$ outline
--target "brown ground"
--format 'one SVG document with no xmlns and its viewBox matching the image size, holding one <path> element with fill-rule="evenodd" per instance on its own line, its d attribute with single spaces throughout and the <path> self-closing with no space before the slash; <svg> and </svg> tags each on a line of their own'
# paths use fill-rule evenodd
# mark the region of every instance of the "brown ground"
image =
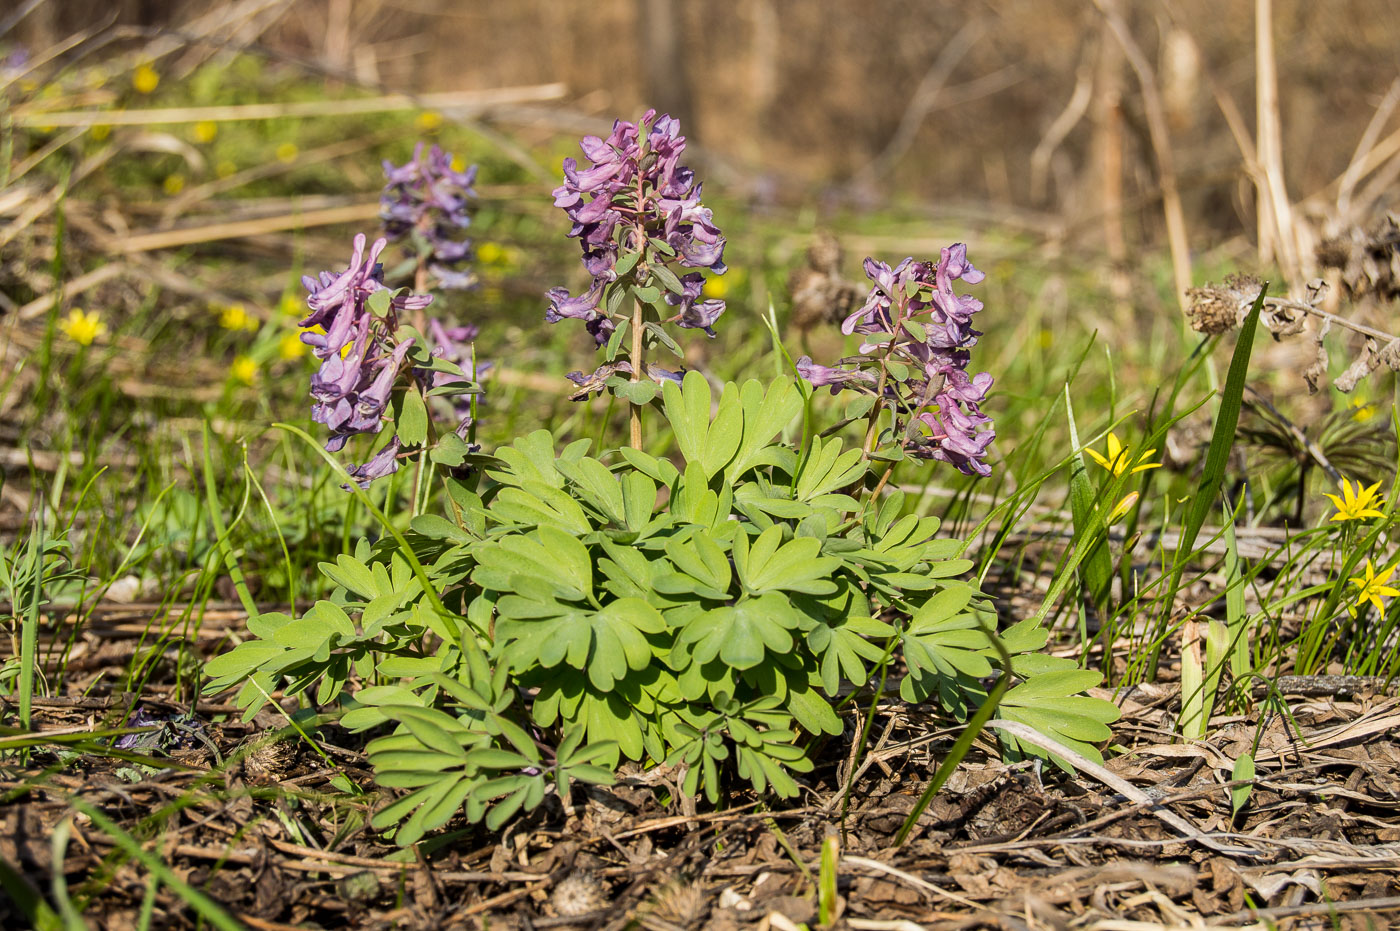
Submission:
<svg viewBox="0 0 1400 931">
<path fill-rule="evenodd" d="M 27 763 L 11 752 L 0 765 L 0 856 L 50 896 L 55 827 L 71 812 L 69 794 L 81 794 L 249 928 L 370 928 L 785 929 L 818 922 L 814 884 L 824 837 L 840 839 L 840 918 L 830 927 L 859 929 L 1008 928 L 1386 928 L 1400 922 L 1400 702 L 1353 681 L 1292 678 L 1286 716 L 1258 704 L 1243 715 L 1217 715 L 1207 742 L 1173 740 L 1174 687 L 1146 686 L 1118 698 L 1124 710 L 1107 770 L 1130 783 L 1137 803 L 1090 773 L 1002 764 L 987 734 L 922 817 L 908 843 L 896 850 L 892 840 L 957 731 L 941 730 L 923 711 L 893 702 L 882 707 L 844 819 L 840 816 L 850 741 L 834 741 L 799 802 L 765 810 L 748 797 L 688 817 L 667 804 L 669 774 L 633 774 L 609 790 L 577 791 L 568 811 L 554 802 L 497 835 L 461 822 L 427 842 L 416 860 L 357 825 L 381 796 L 346 802 L 328 782 L 339 769 L 363 787 L 373 786 L 355 737 L 331 729 L 314 749 L 298 739 L 272 739 L 286 720 L 268 709 L 244 725 L 226 704 L 199 703 L 193 725 L 213 746 L 173 730 L 193 747 L 173 750 L 164 770 L 142 770 L 104 755 L 37 750 Z M 89 731 L 118 723 L 132 696 L 103 690 L 123 678 L 141 626 L 113 613 L 90 622 L 68 668 L 73 694 L 39 701 L 37 726 L 58 732 Z M 94 928 L 135 928 L 150 874 L 80 813 L 62 857 L 69 891 Z M 1228 789 L 1233 761 L 1252 744 L 1263 719 L 1253 798 L 1232 825 Z M 194 928 L 196 913 L 163 884 L 156 895 L 152 927 Z M 189 706 L 157 700 L 170 689 L 157 684 L 146 689 L 144 708 L 184 711 Z M 12 903 L 0 897 L 0 928 L 22 925 Z M 158 663 L 153 681 L 170 680 L 169 663 Z M 105 671 L 86 698 L 79 687 Z"/>
</svg>

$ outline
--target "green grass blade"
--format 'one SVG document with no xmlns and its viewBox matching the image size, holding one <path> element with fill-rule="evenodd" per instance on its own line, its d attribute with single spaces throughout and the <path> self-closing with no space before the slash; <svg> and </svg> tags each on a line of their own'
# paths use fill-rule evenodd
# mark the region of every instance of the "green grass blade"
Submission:
<svg viewBox="0 0 1400 931">
<path fill-rule="evenodd" d="M 1080 566 L 1080 573 L 1085 589 L 1101 616 L 1105 614 L 1113 576 L 1113 570 L 1106 535 L 1100 536 L 1095 528 L 1091 534 L 1091 523 L 1102 528 L 1103 520 L 1094 521 L 1096 490 L 1088 475 L 1069 393 L 1069 386 L 1067 382 L 1064 389 L 1066 409 L 1071 443 L 1074 451 L 1070 461 L 1070 500 L 1074 531 L 1073 545 L 1077 549 L 1085 547 L 1087 554 Z"/>
<path fill-rule="evenodd" d="M 97 827 L 105 832 L 123 852 L 140 862 L 163 884 L 176 894 L 200 915 L 202 919 L 223 931 L 243 931 L 243 926 L 229 915 L 223 908 L 202 892 L 186 883 L 165 863 L 124 831 L 101 811 L 83 799 L 75 796 L 70 798 L 71 804 L 79 811 L 88 816 Z"/>
<path fill-rule="evenodd" d="M 259 613 L 228 538 L 228 531 L 224 523 L 221 507 L 217 496 L 211 453 L 212 438 L 208 420 L 203 423 L 203 478 L 207 503 L 216 535 L 216 544 L 223 558 L 224 563 L 241 602 L 250 619 L 258 619 Z"/>
<path fill-rule="evenodd" d="M 1170 613 L 1174 604 L 1183 570 L 1192 555 L 1196 539 L 1214 505 L 1223 483 L 1239 420 L 1246 377 L 1261 310 L 1268 287 L 1267 281 L 1262 287 L 1242 325 L 1229 368 L 1202 476 L 1188 509 L 1172 568 L 1171 581 L 1163 600 L 1164 617 Z M 1156 668 L 1156 649 L 1149 667 Z"/>
</svg>

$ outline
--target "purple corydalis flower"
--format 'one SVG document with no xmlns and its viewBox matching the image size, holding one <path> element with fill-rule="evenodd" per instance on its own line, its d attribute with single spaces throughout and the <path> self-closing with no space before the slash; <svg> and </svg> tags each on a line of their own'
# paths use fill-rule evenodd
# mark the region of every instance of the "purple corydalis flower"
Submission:
<svg viewBox="0 0 1400 931">
<path fill-rule="evenodd" d="M 348 469 L 347 473 L 361 489 L 367 488 L 374 480 L 394 474 L 399 468 L 400 464 L 398 456 L 402 446 L 398 437 L 394 436 L 385 447 L 366 462 Z M 342 485 L 347 490 L 351 489 L 349 485 Z"/>
<path fill-rule="evenodd" d="M 995 435 L 991 420 L 980 408 L 994 380 L 988 372 L 969 376 L 970 351 L 982 333 L 969 325 L 974 314 L 984 309 L 981 300 L 954 292 L 953 281 L 979 284 L 986 276 L 968 261 L 964 243 L 943 248 L 937 264 L 905 259 L 894 267 L 868 257 L 863 266 L 872 286 L 865 302 L 842 322 L 841 331 L 847 334 L 886 334 L 860 346 L 861 359 L 847 360 L 839 367 L 818 366 L 805 356 L 798 363 L 798 374 L 814 386 L 830 386 L 833 393 L 850 389 L 872 392 L 876 384 L 883 384 L 882 400 L 888 403 L 902 427 L 904 448 L 911 456 L 948 462 L 966 474 L 988 475 L 991 469 L 984 460 Z M 879 380 L 886 360 L 903 363 L 913 374 Z"/>
<path fill-rule="evenodd" d="M 476 165 L 461 171 L 453 170 L 453 158 L 436 145 L 426 150 L 421 142 L 416 145 L 412 159 L 400 167 L 386 160 L 384 164 L 386 183 L 381 196 L 381 217 L 387 237 L 394 241 L 409 240 L 413 251 L 436 281 L 436 287 L 447 289 L 465 289 L 475 284 L 475 277 L 465 265 L 471 254 L 471 241 L 461 238 L 461 232 L 470 225 L 475 194 L 473 187 L 477 172 Z"/>
<path fill-rule="evenodd" d="M 302 279 L 310 292 L 307 299 L 310 314 L 300 322 L 303 327 L 324 327 L 325 333 L 304 332 L 302 338 L 323 362 L 311 378 L 312 418 L 331 430 L 325 449 L 338 452 L 352 435 L 379 432 L 391 390 L 400 375 L 413 340 L 392 341 L 400 312 L 427 307 L 433 298 L 427 295 L 392 295 L 385 318 L 377 317 L 369 307 L 370 295 L 386 289 L 379 277 L 383 272 L 377 261 L 387 242 L 381 238 L 366 252 L 366 236 L 357 235 L 349 268 L 338 274 L 324 273 Z"/>
<path fill-rule="evenodd" d="M 714 299 L 699 301 L 704 285 L 704 277 L 699 273 L 691 273 L 680 278 L 684 292 L 680 295 L 668 292 L 664 295 L 667 304 L 680 307 L 680 312 L 674 319 L 681 328 L 690 328 L 703 329 L 709 337 L 714 338 L 716 334 L 712 327 L 715 322 L 725 311 L 725 301 Z"/>
<path fill-rule="evenodd" d="M 573 221 L 568 236 L 580 240 L 583 266 L 592 280 L 587 292 L 574 298 L 565 288 L 550 289 L 546 321 L 554 324 L 565 317 L 583 320 L 598 346 L 604 345 L 617 326 L 602 306 L 604 289 L 619 279 L 618 264 L 623 253 L 634 254 L 622 272 L 638 285 L 659 283 L 647 270 L 658 263 L 725 273 L 723 256 L 726 240 L 701 202 L 701 187 L 692 170 L 678 163 L 687 144 L 677 120 L 649 109 L 637 123 L 616 120 L 608 137 L 586 136 L 579 143 L 587 164 L 568 157 L 563 162 L 564 182 L 554 190 L 554 201 Z M 725 308 L 723 300 L 700 300 L 704 279 L 698 271 L 681 276 L 682 294 L 666 293 L 666 302 L 679 310 L 670 320 L 682 328 L 703 329 L 709 336 Z M 646 250 L 646 262 L 637 262 L 635 254 Z"/>
<path fill-rule="evenodd" d="M 809 356 L 803 355 L 796 363 L 797 374 L 815 387 L 831 386 L 833 395 L 844 386 L 853 383 L 867 384 L 873 387 L 879 380 L 873 373 L 857 369 L 845 369 L 825 366 L 814 363 Z"/>
</svg>

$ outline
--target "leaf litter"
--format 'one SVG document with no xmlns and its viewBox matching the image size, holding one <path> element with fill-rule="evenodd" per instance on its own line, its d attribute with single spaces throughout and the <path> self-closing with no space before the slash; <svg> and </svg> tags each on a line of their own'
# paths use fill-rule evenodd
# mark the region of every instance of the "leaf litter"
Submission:
<svg viewBox="0 0 1400 931">
<path fill-rule="evenodd" d="M 1205 740 L 1182 742 L 1171 735 L 1180 694 L 1169 682 L 1099 693 L 1124 709 L 1113 729 L 1116 752 L 1103 768 L 1061 747 L 1065 770 L 1030 759 L 1004 764 L 994 733 L 1046 740 L 1014 722 L 993 721 L 899 848 L 893 843 L 927 781 L 959 733 L 917 706 L 891 699 L 879 702 L 866 753 L 852 752 L 858 719 L 821 749 L 798 804 L 774 807 L 748 793 L 731 794 L 717 811 L 678 801 L 681 772 L 625 768 L 616 786 L 577 788 L 567 807 L 555 800 L 496 834 L 456 820 L 411 850 L 402 850 L 367 827 L 368 815 L 381 804 L 359 738 L 331 725 L 308 737 L 291 701 L 241 723 L 232 704 L 175 701 L 173 663 L 161 662 L 139 697 L 110 688 L 138 645 L 131 606 L 112 606 L 113 621 L 91 623 L 77 645 L 63 695 L 35 701 L 35 727 L 51 737 L 25 760 L 12 749 L 0 764 L 0 858 L 17 870 L 11 886 L 51 896 L 60 862 L 68 895 L 93 928 L 133 928 L 152 889 L 152 927 L 196 928 L 199 914 L 72 804 L 84 800 L 249 928 L 774 929 L 818 927 L 822 844 L 833 837 L 838 851 L 833 929 L 958 929 L 1387 928 L 1400 912 L 1400 705 L 1381 682 L 1334 676 L 1284 677 L 1286 710 L 1260 701 L 1248 716 L 1216 713 Z M 1242 806 L 1234 763 L 1250 753 L 1256 770 Z M 0 899 L 0 927 L 20 926 L 25 919 L 13 899 Z M 857 769 L 844 821 L 841 800 L 853 764 Z M 205 652 L 218 640 L 191 634 Z"/>
</svg>

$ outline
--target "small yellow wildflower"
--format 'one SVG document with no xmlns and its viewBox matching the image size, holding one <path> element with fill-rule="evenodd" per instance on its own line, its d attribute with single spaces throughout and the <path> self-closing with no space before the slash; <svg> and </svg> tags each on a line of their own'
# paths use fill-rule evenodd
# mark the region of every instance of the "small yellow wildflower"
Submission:
<svg viewBox="0 0 1400 931">
<path fill-rule="evenodd" d="M 185 185 L 185 179 L 183 175 L 179 173 L 174 173 L 165 177 L 162 183 L 163 191 L 170 196 L 175 196 L 182 192 Z"/>
<path fill-rule="evenodd" d="M 1369 421 L 1374 417 L 1377 405 L 1373 402 L 1368 402 L 1358 398 L 1353 400 L 1348 404 L 1352 411 L 1351 416 L 1354 422 L 1363 423 Z"/>
<path fill-rule="evenodd" d="M 232 161 L 224 160 L 217 163 L 215 170 L 216 176 L 221 179 L 232 176 L 237 171 L 237 167 Z"/>
<path fill-rule="evenodd" d="M 443 116 L 440 112 L 433 110 L 425 110 L 418 114 L 416 121 L 417 128 L 422 131 L 429 132 L 436 130 L 443 124 Z"/>
<path fill-rule="evenodd" d="M 95 141 L 103 141 L 111 135 L 112 127 L 110 124 L 94 124 L 90 129 L 91 138 Z"/>
<path fill-rule="evenodd" d="M 307 309 L 304 299 L 293 293 L 290 292 L 283 295 L 280 300 L 278 306 L 279 312 L 286 316 L 305 316 Z"/>
<path fill-rule="evenodd" d="M 293 332 L 285 334 L 279 339 L 279 357 L 284 360 L 289 361 L 301 358 L 305 355 L 308 349 L 307 345 L 301 341 L 298 334 Z"/>
<path fill-rule="evenodd" d="M 156 89 L 160 81 L 159 75 L 149 64 L 143 63 L 135 71 L 132 78 L 133 87 L 141 94 L 150 94 Z"/>
<path fill-rule="evenodd" d="M 465 170 L 465 163 L 460 157 L 454 156 L 450 161 L 449 166 L 452 171 L 460 173 Z"/>
<path fill-rule="evenodd" d="M 106 334 L 107 328 L 95 311 L 84 311 L 76 308 L 71 310 L 67 317 L 59 323 L 59 329 L 68 337 L 81 346 L 90 346 L 93 342 Z"/>
<path fill-rule="evenodd" d="M 724 278 L 718 277 L 710 277 L 705 282 L 702 289 L 702 294 L 706 297 L 718 299 L 723 299 L 729 291 L 729 284 Z"/>
<path fill-rule="evenodd" d="M 1348 480 L 1342 479 L 1342 496 L 1324 493 L 1333 503 L 1338 512 L 1331 517 L 1330 521 L 1342 521 L 1363 520 L 1374 517 L 1384 517 L 1384 513 L 1377 508 L 1384 502 L 1378 492 L 1380 482 L 1363 488 L 1358 480 L 1354 489 Z"/>
<path fill-rule="evenodd" d="M 294 143 L 286 142 L 277 146 L 275 150 L 275 155 L 278 160 L 285 164 L 289 164 L 296 160 L 299 153 L 298 147 Z"/>
<path fill-rule="evenodd" d="M 1109 432 L 1106 445 L 1106 456 L 1092 449 L 1085 450 L 1099 465 L 1109 471 L 1116 478 L 1120 477 L 1131 468 L 1129 475 L 1160 467 L 1162 463 L 1146 461 L 1156 452 L 1156 449 L 1149 449 L 1139 455 L 1135 459 L 1131 458 L 1130 449 L 1122 444 L 1114 432 Z"/>
<path fill-rule="evenodd" d="M 243 330 L 254 331 L 258 329 L 259 323 L 255 316 L 250 314 L 242 304 L 231 304 L 223 308 L 220 314 L 219 325 L 224 329 L 232 331 L 239 331 Z"/>
<path fill-rule="evenodd" d="M 487 242 L 480 245 L 477 251 L 478 258 L 483 264 L 490 265 L 500 264 L 505 259 L 505 250 L 499 245 L 493 242 Z"/>
<path fill-rule="evenodd" d="M 217 136 L 218 132 L 218 126 L 216 122 L 207 120 L 203 120 L 195 123 L 193 127 L 193 135 L 196 141 L 200 143 L 205 144 L 212 142 Z"/>
<path fill-rule="evenodd" d="M 1359 609 L 1368 602 L 1374 605 L 1378 612 L 1384 612 L 1385 608 L 1382 597 L 1390 598 L 1400 595 L 1400 590 L 1387 585 L 1396 570 L 1396 566 L 1392 566 L 1378 576 L 1370 559 L 1367 559 L 1364 576 L 1352 577 L 1349 581 L 1358 588 L 1354 605 L 1348 605 L 1348 613 L 1354 617 Z"/>
<path fill-rule="evenodd" d="M 1053 341 L 1053 333 L 1051 329 L 1042 327 L 1038 333 L 1038 345 L 1043 351 L 1051 348 Z"/>
<path fill-rule="evenodd" d="M 256 381 L 258 373 L 258 364 L 248 356 L 237 356 L 230 367 L 230 376 L 235 380 L 245 385 L 251 386 Z"/>
</svg>

